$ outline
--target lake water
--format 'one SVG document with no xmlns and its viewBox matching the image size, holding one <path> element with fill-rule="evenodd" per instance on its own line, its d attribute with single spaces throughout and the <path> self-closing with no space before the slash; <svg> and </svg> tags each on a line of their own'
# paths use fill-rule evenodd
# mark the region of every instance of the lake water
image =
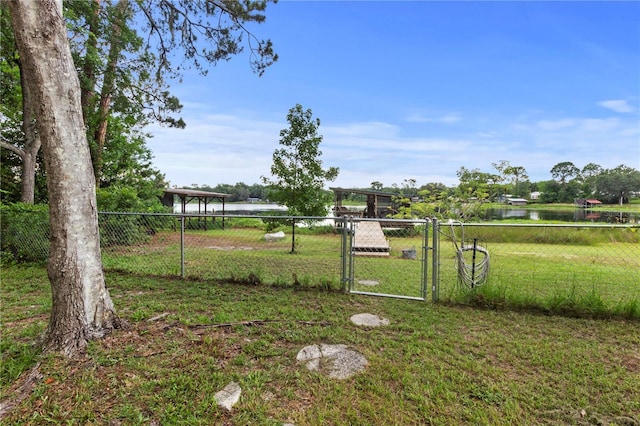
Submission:
<svg viewBox="0 0 640 426">
<path fill-rule="evenodd" d="M 488 209 L 483 216 L 483 220 L 490 221 L 496 221 L 517 219 L 528 220 L 541 220 L 571 222 L 615 223 L 640 223 L 640 213 L 628 212 L 619 212 L 607 211 L 599 209 L 587 209 L 577 208 L 569 210 L 549 210 L 527 209 L 519 209 Z"/>
<path fill-rule="evenodd" d="M 484 221 L 519 220 L 545 220 L 571 222 L 614 223 L 640 223 L 640 212 L 615 212 L 598 209 L 583 209 L 579 208 L 564 210 L 519 209 L 515 208 L 505 209 L 494 208 L 486 211 L 483 217 Z M 225 205 L 225 214 L 234 215 L 258 215 L 269 212 L 281 212 L 285 216 L 288 208 L 275 204 L 253 203 L 230 203 Z M 222 203 L 208 203 L 207 208 L 207 214 L 213 212 L 217 214 L 222 214 Z M 198 204 L 187 204 L 186 209 L 188 213 L 198 213 Z M 174 204 L 174 212 L 180 212 L 181 204 Z M 329 212 L 328 218 L 333 218 L 333 213 Z M 357 206 L 352 209 L 357 210 Z"/>
<path fill-rule="evenodd" d="M 269 212 L 280 211 L 286 214 L 287 208 L 276 204 L 254 203 L 225 203 L 225 214 L 235 215 L 239 214 L 254 215 L 259 215 L 260 213 Z M 207 203 L 207 213 L 212 213 L 222 214 L 222 203 Z M 197 213 L 199 208 L 197 203 L 186 204 L 186 212 L 191 213 Z M 181 204 L 174 204 L 174 212 L 178 213 L 181 212 Z M 202 211 L 205 206 L 201 206 Z"/>
</svg>

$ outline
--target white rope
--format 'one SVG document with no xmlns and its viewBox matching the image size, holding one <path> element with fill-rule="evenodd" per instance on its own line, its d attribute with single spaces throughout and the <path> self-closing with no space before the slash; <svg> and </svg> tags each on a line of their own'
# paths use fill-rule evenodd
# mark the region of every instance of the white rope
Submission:
<svg viewBox="0 0 640 426">
<path fill-rule="evenodd" d="M 451 237 L 456 250 L 456 268 L 458 272 L 458 281 L 461 286 L 471 289 L 481 286 L 487 281 L 490 267 L 490 257 L 487 249 L 477 244 L 469 245 L 464 245 L 464 228 L 462 222 L 450 221 L 451 231 Z M 461 232 L 461 246 L 458 246 L 455 235 L 454 224 L 460 224 Z M 465 252 L 471 251 L 475 259 L 469 265 L 465 258 Z M 481 260 L 476 259 L 480 253 Z"/>
</svg>

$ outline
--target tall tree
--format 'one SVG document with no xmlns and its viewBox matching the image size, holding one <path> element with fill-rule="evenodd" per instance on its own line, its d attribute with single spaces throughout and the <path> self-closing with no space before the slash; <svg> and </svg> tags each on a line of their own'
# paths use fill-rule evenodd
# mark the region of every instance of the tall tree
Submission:
<svg viewBox="0 0 640 426">
<path fill-rule="evenodd" d="M 554 179 L 559 182 L 562 186 L 566 185 L 568 180 L 579 175 L 580 170 L 571 162 L 561 162 L 554 165 L 550 171 L 551 174 Z"/>
<path fill-rule="evenodd" d="M 258 40 L 246 24 L 265 22 L 264 11 L 269 1 L 255 0 L 232 2 L 217 0 L 159 0 L 155 2 L 124 0 L 89 0 L 64 3 L 72 51 L 81 82 L 81 103 L 97 186 L 104 185 L 115 176 L 103 177 L 105 157 L 110 149 L 116 149 L 108 135 L 115 133 L 108 128 L 116 117 L 128 117 L 118 123 L 120 128 L 125 122 L 130 129 L 139 129 L 151 121 L 175 127 L 185 127 L 181 119 L 173 117 L 182 109 L 178 99 L 170 94 L 166 84 L 169 79 L 180 79 L 184 69 L 194 65 L 204 75 L 209 66 L 228 60 L 248 46 L 252 68 L 260 75 L 278 59 L 269 40 Z M 3 131 L 0 146 L 8 149 L 24 163 L 22 183 L 27 186 L 34 169 L 28 162 L 31 158 L 36 158 L 39 147 L 36 139 L 7 138 Z M 2 57 L 9 57 L 4 47 L 11 45 L 12 38 L 2 34 Z M 180 55 L 173 55 L 176 50 L 184 52 L 184 60 L 180 63 Z M 3 13 L 2 29 L 11 28 L 5 22 Z M 35 125 L 34 120 L 25 120 L 25 125 Z M 0 12 L 7 10 L 2 1 Z M 140 139 L 130 141 L 139 146 Z M 20 135 L 30 135 L 25 131 Z"/>
<path fill-rule="evenodd" d="M 596 179 L 596 185 L 598 194 L 607 201 L 618 202 L 621 206 L 625 200 L 628 200 L 632 192 L 640 192 L 640 171 L 624 165 L 620 165 L 612 169 L 605 170 L 598 175 Z"/>
<path fill-rule="evenodd" d="M 320 122 L 319 118 L 314 119 L 311 109 L 303 110 L 302 105 L 298 104 L 289 110 L 287 117 L 289 128 L 280 131 L 280 148 L 274 151 L 271 169 L 272 179 L 262 176 L 262 182 L 271 188 L 271 199 L 287 207 L 290 215 L 299 216 L 324 216 L 327 212 L 327 206 L 331 201 L 331 195 L 323 190 L 326 182 L 335 180 L 339 172 L 337 167 L 322 168 L 320 157 L 323 153 L 318 149 L 323 137 L 317 133 Z M 291 253 L 295 252 L 295 223 L 292 227 L 292 244 Z"/>
<path fill-rule="evenodd" d="M 372 181 L 370 185 L 371 189 L 380 191 L 383 189 L 383 185 L 381 182 L 377 181 Z"/>
<path fill-rule="evenodd" d="M 555 164 L 550 171 L 553 178 L 559 183 L 560 187 L 558 194 L 558 202 L 570 203 L 577 197 L 580 192 L 579 184 L 575 178 L 579 178 L 580 170 L 571 162 L 566 161 Z"/>
<path fill-rule="evenodd" d="M 0 3 L 0 55 L 2 59 L 2 77 L 1 88 L 3 103 L 0 112 L 5 126 L 9 121 L 13 124 L 3 128 L 3 132 L 0 136 L 0 146 L 10 151 L 20 159 L 21 165 L 21 192 L 20 201 L 26 203 L 33 204 L 35 197 L 37 158 L 41 145 L 41 140 L 36 128 L 36 123 L 33 96 L 30 89 L 25 83 L 25 76 L 13 35 L 11 31 L 11 18 L 4 3 Z M 20 131 L 7 136 L 7 130 L 20 127 Z"/>
<path fill-rule="evenodd" d="M 89 339 L 103 336 L 119 324 L 103 275 L 99 241 L 94 175 L 92 171 L 90 155 L 84 129 L 80 99 L 80 86 L 68 42 L 61 0 L 43 0 L 36 2 L 12 0 L 8 2 L 16 43 L 20 55 L 26 86 L 33 96 L 36 115 L 37 130 L 41 138 L 47 170 L 51 237 L 50 256 L 47 268 L 52 290 L 52 311 L 44 345 L 45 349 L 61 352 L 70 356 L 84 349 Z"/>
<path fill-rule="evenodd" d="M 96 184 L 84 122 L 80 82 L 72 56 L 63 15 L 63 0 L 20 1 L 11 0 L 7 3 L 26 85 L 32 94 L 38 134 L 41 138 L 47 175 L 51 228 L 51 245 L 48 271 L 53 297 L 52 313 L 45 341 L 45 349 L 72 355 L 84 348 L 89 339 L 102 336 L 120 324 L 105 285 L 101 262 L 97 221 Z M 251 34 L 243 27 L 246 21 L 262 22 L 265 16 L 260 13 L 266 6 L 266 1 L 163 0 L 156 3 L 138 1 L 134 3 L 148 19 L 150 32 L 159 36 L 158 48 L 161 53 L 157 73 L 172 69 L 169 59 L 173 50 L 183 48 L 186 57 L 201 65 L 197 58 L 204 58 L 206 64 L 214 64 L 242 51 L 241 39 L 244 34 Z M 252 63 L 259 74 L 277 58 L 269 42 L 251 43 Z M 209 48 L 200 48 L 199 42 L 210 44 Z"/>
<path fill-rule="evenodd" d="M 172 115 L 179 113 L 182 106 L 177 99 L 169 94 L 162 73 L 158 74 L 155 70 L 156 65 L 155 58 L 145 46 L 142 36 L 136 31 L 134 2 L 127 0 L 92 0 L 79 2 L 68 2 L 65 9 L 68 22 L 72 49 L 81 84 L 81 102 L 97 185 L 102 187 L 115 176 L 103 175 L 105 171 L 105 157 L 114 147 L 112 123 L 117 120 L 117 127 L 131 133 L 152 121 L 165 125 L 182 128 L 186 124 Z M 142 141 L 137 137 L 129 142 L 138 146 Z"/>
<path fill-rule="evenodd" d="M 505 174 L 511 178 L 511 180 L 514 184 L 514 194 L 516 197 L 519 195 L 518 190 L 518 184 L 520 181 L 528 179 L 528 176 L 526 170 L 523 166 L 510 166 L 505 169 Z"/>
<path fill-rule="evenodd" d="M 597 188 L 595 183 L 598 175 L 602 173 L 603 169 L 600 165 L 593 163 L 589 163 L 583 167 L 580 173 L 582 180 L 583 189 L 582 190 L 585 196 L 593 196 Z"/>
<path fill-rule="evenodd" d="M 512 166 L 509 161 L 501 160 L 497 163 L 492 163 L 492 166 L 497 170 L 499 174 L 497 178 L 497 184 L 503 183 L 506 181 L 513 183 L 514 187 L 514 195 L 518 197 L 518 183 L 522 180 L 528 179 L 527 175 L 526 170 L 523 166 Z"/>
<path fill-rule="evenodd" d="M 463 199 L 477 198 L 479 200 L 485 200 L 489 198 L 490 194 L 490 189 L 491 183 L 499 179 L 493 174 L 483 172 L 478 169 L 469 170 L 463 166 L 456 172 L 460 182 L 457 188 L 458 195 Z"/>
</svg>

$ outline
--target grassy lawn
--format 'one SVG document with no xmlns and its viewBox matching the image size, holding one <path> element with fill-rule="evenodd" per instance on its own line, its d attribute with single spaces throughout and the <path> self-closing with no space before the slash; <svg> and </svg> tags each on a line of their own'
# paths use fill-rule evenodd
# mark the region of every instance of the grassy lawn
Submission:
<svg viewBox="0 0 640 426">
<path fill-rule="evenodd" d="M 640 232 L 635 228 L 579 228 L 511 226 L 482 226 L 464 225 L 465 244 L 469 244 L 474 238 L 490 252 L 490 267 L 487 283 L 472 296 L 476 300 L 469 300 L 469 295 L 459 290 L 455 259 L 455 247 L 451 240 L 452 232 L 457 232 L 456 241 L 461 242 L 460 229 L 451 229 L 446 224 L 441 227 L 439 267 L 439 296 L 441 301 L 498 307 L 523 308 L 549 312 L 606 317 L 615 316 L 640 319 L 640 283 L 637 272 L 640 268 Z M 296 233 L 296 254 L 290 254 L 291 237 L 278 241 L 264 241 L 264 229 L 237 227 L 223 230 L 189 231 L 185 236 L 185 277 L 198 280 L 216 280 L 295 287 L 342 290 L 341 235 L 334 233 Z M 355 257 L 353 261 L 354 290 L 414 297 L 422 297 L 422 273 L 426 278 L 426 297 L 430 299 L 434 265 L 429 259 L 426 263 L 426 272 L 421 269 L 423 235 L 387 233 L 391 254 L 382 258 Z M 157 276 L 180 276 L 180 238 L 177 232 L 163 231 L 137 245 L 107 247 L 102 251 L 105 270 Z M 417 260 L 402 259 L 403 249 L 417 249 Z M 432 244 L 430 235 L 427 244 Z"/>
<path fill-rule="evenodd" d="M 107 274 L 108 286 L 117 309 L 130 326 L 90 345 L 87 355 L 79 359 L 40 358 L 34 343 L 47 324 L 51 293 L 43 267 L 3 266 L 0 296 L 2 361 L 0 369 L 0 399 L 12 394 L 28 370 L 40 360 L 43 376 L 27 399 L 2 421 L 6 425 L 61 424 L 180 424 L 281 425 L 286 422 L 301 425 L 333 424 L 337 425 L 482 424 L 499 425 L 638 424 L 640 417 L 640 322 L 632 320 L 601 320 L 435 305 L 423 302 L 352 295 L 291 286 L 240 285 L 208 280 L 185 280 L 143 277 L 113 272 Z M 369 364 L 363 372 L 346 380 L 331 379 L 296 362 L 296 354 L 305 346 L 317 343 L 344 344 L 366 356 Z M 239 383 L 244 392 L 230 414 L 217 406 L 213 395 L 231 381 Z M 390 319 L 390 325 L 377 328 L 359 327 L 350 322 L 350 315 L 367 312 Z"/>
</svg>

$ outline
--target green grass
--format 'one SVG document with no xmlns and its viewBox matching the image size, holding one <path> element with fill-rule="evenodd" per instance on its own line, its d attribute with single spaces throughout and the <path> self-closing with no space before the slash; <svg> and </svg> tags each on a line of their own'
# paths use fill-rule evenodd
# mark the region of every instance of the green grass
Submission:
<svg viewBox="0 0 640 426">
<path fill-rule="evenodd" d="M 280 286 L 238 285 L 209 280 L 186 280 L 107 273 L 107 282 L 118 313 L 131 324 L 129 330 L 118 330 L 103 340 L 92 342 L 86 355 L 72 361 L 51 356 L 40 359 L 35 342 L 46 326 L 50 294 L 45 270 L 41 267 L 5 266 L 2 271 L 2 362 L 0 392 L 2 398 L 12 394 L 16 378 L 40 360 L 43 376 L 27 399 L 3 420 L 3 424 L 187 424 L 280 425 L 287 421 L 299 425 L 333 424 L 337 425 L 478 424 L 504 425 L 635 424 L 640 421 L 640 322 L 625 320 L 600 320 L 542 315 L 537 313 L 479 309 Z M 366 356 L 369 363 L 364 372 L 344 381 L 333 380 L 296 363 L 296 353 L 306 345 L 318 343 L 345 344 Z M 239 382 L 244 392 L 231 414 L 218 408 L 212 396 L 231 381 Z M 368 312 L 390 319 L 390 326 L 364 329 L 349 322 L 350 315 Z"/>
<path fill-rule="evenodd" d="M 464 243 L 469 244 L 475 239 L 490 252 L 490 270 L 485 288 L 472 292 L 460 291 L 455 263 L 455 247 L 450 238 L 455 231 L 457 244 L 461 244 L 461 230 L 444 224 L 440 227 L 439 285 L 439 300 L 448 303 L 458 303 L 505 309 L 530 310 L 567 315 L 638 318 L 640 287 L 635 271 L 640 270 L 640 233 L 637 228 L 597 228 L 464 225 Z M 232 228 L 189 232 L 185 236 L 185 277 L 189 279 L 223 280 L 229 282 L 338 290 L 343 289 L 342 274 L 341 236 L 330 229 L 302 230 L 296 234 L 296 253 L 292 254 L 290 237 L 278 241 L 268 242 L 264 240 L 264 230 L 257 228 Z M 383 258 L 355 257 L 353 261 L 353 289 L 362 292 L 371 292 L 411 297 L 422 297 L 423 236 L 390 232 L 386 235 L 390 245 L 390 256 Z M 179 232 L 159 232 L 148 241 L 140 245 L 111 247 L 103 250 L 103 262 L 106 270 L 123 272 L 146 276 L 181 276 Z M 425 276 L 426 296 L 430 300 L 433 275 L 432 251 L 428 251 Z M 402 259 L 402 250 L 417 249 L 418 260 Z"/>
</svg>

